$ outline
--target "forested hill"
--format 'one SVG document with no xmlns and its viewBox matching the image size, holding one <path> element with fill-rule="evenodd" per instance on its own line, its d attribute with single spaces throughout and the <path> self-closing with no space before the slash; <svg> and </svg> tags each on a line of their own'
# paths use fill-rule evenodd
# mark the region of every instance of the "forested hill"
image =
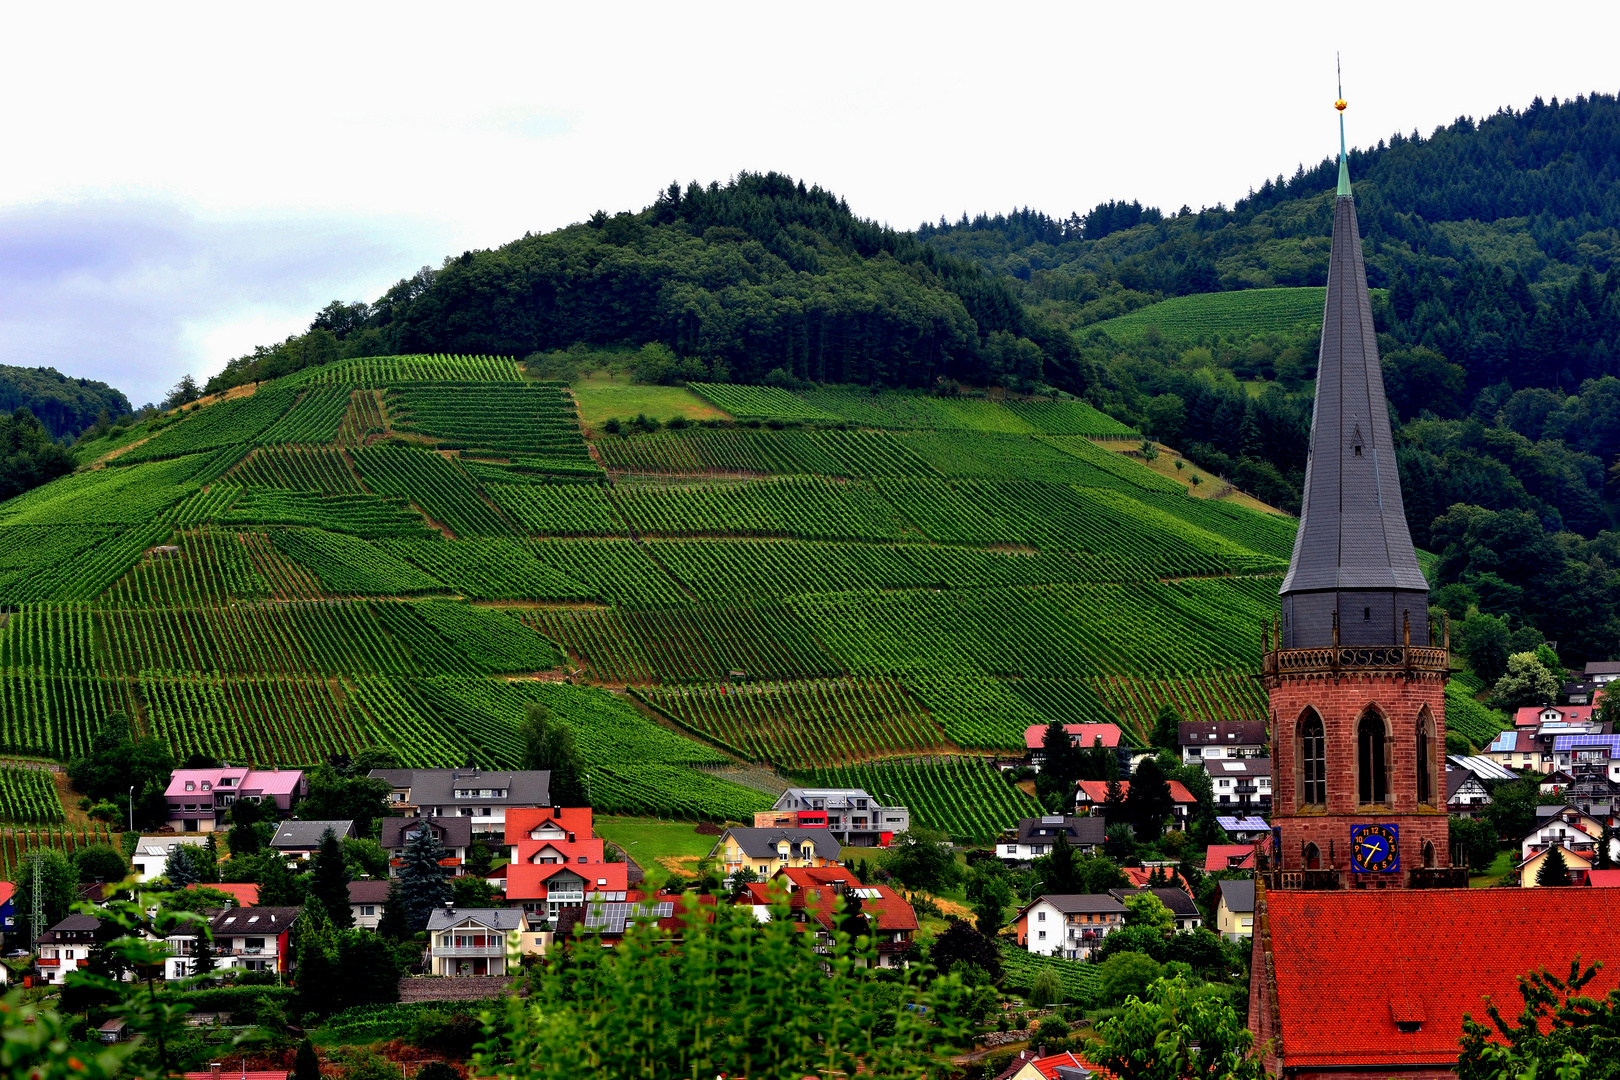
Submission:
<svg viewBox="0 0 1620 1080">
<path fill-rule="evenodd" d="M 0 365 L 0 412 L 10 413 L 19 408 L 27 408 L 54 439 L 73 438 L 94 424 L 104 411 L 110 421 L 131 413 L 130 403 L 123 393 L 102 382 L 64 376 L 53 368 L 31 368 Z"/>
<path fill-rule="evenodd" d="M 1366 250 L 1369 284 L 1375 288 L 1436 279 L 1418 289 L 1418 301 L 1462 285 L 1486 266 L 1543 291 L 1575 284 L 1583 271 L 1602 274 L 1620 253 L 1620 105 L 1614 96 L 1597 94 L 1564 102 L 1536 100 L 1523 111 L 1504 109 L 1478 122 L 1465 117 L 1429 136 L 1396 134 L 1367 150 L 1351 150 L 1349 163 Z M 1325 284 L 1337 159 L 1328 156 L 1313 167 L 1268 179 L 1234 206 L 1164 214 L 1136 203 L 1109 203 L 1062 220 L 1030 209 L 920 227 L 917 236 L 945 252 L 968 258 L 1019 284 L 1020 297 L 1034 307 L 1051 302 L 1066 313 L 1071 326 L 1085 325 L 1167 296 L 1261 287 Z"/>
<path fill-rule="evenodd" d="M 919 387 L 950 379 L 975 384 L 1040 378 L 1043 367 L 1061 373 L 1073 351 L 1067 334 L 1028 315 L 1009 286 L 974 264 L 854 215 L 843 199 L 780 174 L 743 174 L 726 185 L 672 185 L 641 212 L 597 213 L 589 221 L 486 251 L 470 251 L 400 282 L 374 304 L 332 304 L 315 318 L 309 334 L 237 359 L 208 385 L 212 391 L 344 357 L 404 352 L 476 352 L 518 356 L 575 345 L 664 345 L 688 361 L 693 377 L 756 383 L 773 371 L 803 380 Z"/>
</svg>

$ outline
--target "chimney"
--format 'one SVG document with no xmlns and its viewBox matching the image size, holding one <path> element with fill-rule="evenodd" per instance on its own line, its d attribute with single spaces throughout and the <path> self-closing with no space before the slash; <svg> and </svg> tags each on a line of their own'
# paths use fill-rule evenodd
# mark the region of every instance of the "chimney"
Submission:
<svg viewBox="0 0 1620 1080">
<path fill-rule="evenodd" d="M 444 902 L 444 907 L 447 915 L 454 914 L 455 909 L 453 900 L 448 900 Z"/>
<path fill-rule="evenodd" d="M 209 1067 L 211 1080 L 218 1080 L 221 1074 L 221 1063 L 217 1062 L 210 1062 Z"/>
</svg>

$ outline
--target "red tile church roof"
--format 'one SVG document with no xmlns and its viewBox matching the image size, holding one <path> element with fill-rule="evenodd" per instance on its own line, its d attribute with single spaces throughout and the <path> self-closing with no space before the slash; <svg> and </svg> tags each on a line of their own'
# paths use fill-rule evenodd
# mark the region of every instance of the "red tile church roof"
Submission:
<svg viewBox="0 0 1620 1080">
<path fill-rule="evenodd" d="M 1510 1017 L 1521 1012 L 1518 977 L 1541 968 L 1563 973 L 1578 953 L 1586 964 L 1620 955 L 1620 890 L 1568 888 L 1325 892 L 1267 890 L 1264 895 L 1276 975 L 1279 1031 L 1284 1064 L 1289 1068 L 1366 1067 L 1456 1063 L 1464 1013 L 1484 1022 L 1487 995 Z M 1585 990 L 1599 999 L 1620 983 L 1620 968 L 1608 964 Z M 1399 1031 L 1396 1020 L 1419 1021 L 1416 1031 Z"/>
</svg>

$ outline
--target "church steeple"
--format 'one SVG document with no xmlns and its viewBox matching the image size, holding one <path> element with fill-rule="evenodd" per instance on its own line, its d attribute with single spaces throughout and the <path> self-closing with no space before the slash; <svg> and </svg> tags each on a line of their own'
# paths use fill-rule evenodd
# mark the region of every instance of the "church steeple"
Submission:
<svg viewBox="0 0 1620 1080">
<path fill-rule="evenodd" d="M 1332 645 L 1394 645 L 1409 644 L 1428 645 L 1427 584 L 1418 565 L 1404 512 L 1345 147 L 1342 88 L 1339 101 L 1341 136 L 1340 166 L 1310 444 L 1299 526 L 1287 576 L 1282 584 L 1282 647 L 1299 648 Z"/>
</svg>

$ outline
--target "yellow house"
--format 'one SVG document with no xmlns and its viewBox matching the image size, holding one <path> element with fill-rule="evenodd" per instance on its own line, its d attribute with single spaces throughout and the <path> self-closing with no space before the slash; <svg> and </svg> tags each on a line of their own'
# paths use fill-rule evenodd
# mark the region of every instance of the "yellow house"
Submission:
<svg viewBox="0 0 1620 1080">
<path fill-rule="evenodd" d="M 1553 848 L 1547 847 L 1523 860 L 1516 868 L 1522 887 L 1536 887 L 1538 873 Z M 1584 885 L 1593 861 L 1591 857 L 1563 847 L 1563 858 L 1568 868 L 1571 885 Z"/>
<path fill-rule="evenodd" d="M 725 829 L 709 854 L 723 873 L 730 874 L 746 867 L 762 877 L 769 877 L 782 868 L 819 867 L 837 863 L 841 857 L 841 845 L 827 828 L 768 827 L 762 828 L 736 826 Z"/>
<path fill-rule="evenodd" d="M 1236 942 L 1253 937 L 1255 900 L 1255 888 L 1253 880 L 1234 880 L 1221 880 L 1217 884 L 1218 899 L 1215 914 L 1216 932 L 1229 941 Z"/>
</svg>

